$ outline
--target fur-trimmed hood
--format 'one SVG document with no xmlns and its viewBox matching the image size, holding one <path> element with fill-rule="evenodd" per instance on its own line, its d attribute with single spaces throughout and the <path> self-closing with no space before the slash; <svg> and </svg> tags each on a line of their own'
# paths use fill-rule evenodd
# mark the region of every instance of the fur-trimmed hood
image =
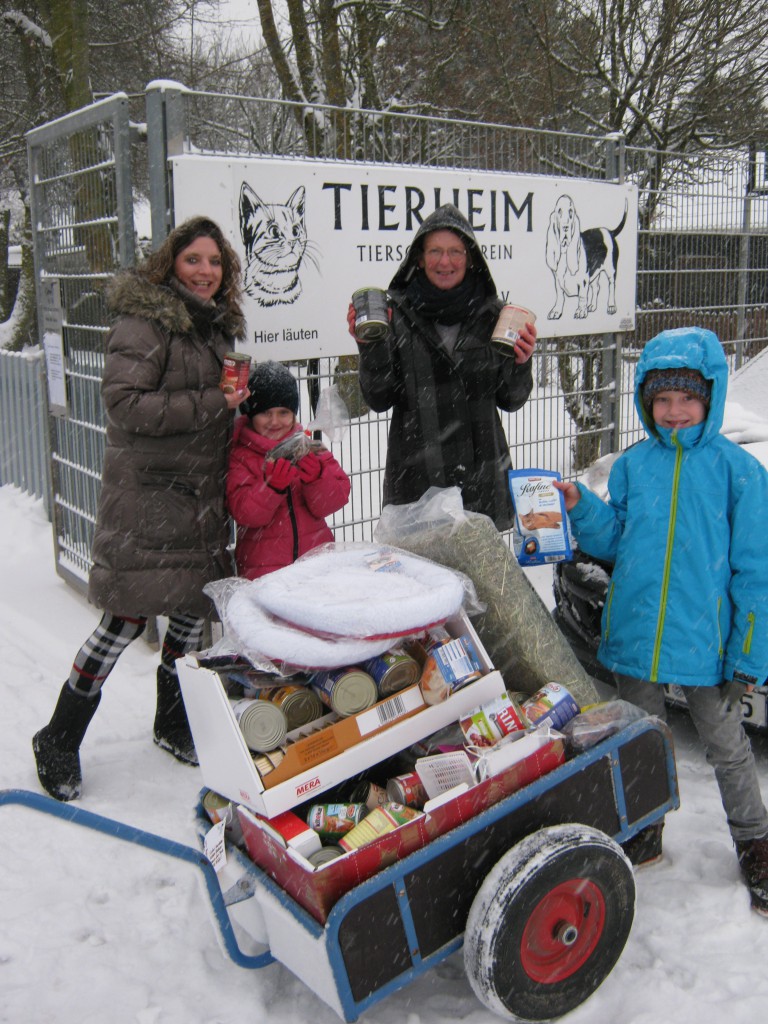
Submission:
<svg viewBox="0 0 768 1024">
<path fill-rule="evenodd" d="M 172 285 L 158 285 L 151 282 L 137 270 L 129 270 L 117 275 L 110 283 L 107 290 L 107 307 L 114 316 L 134 316 L 151 321 L 156 321 L 165 329 L 173 333 L 188 334 L 194 330 L 196 315 L 210 313 L 212 325 L 218 326 L 224 333 L 242 339 L 245 335 L 245 322 L 242 316 L 225 306 L 202 302 L 177 282 Z"/>
</svg>

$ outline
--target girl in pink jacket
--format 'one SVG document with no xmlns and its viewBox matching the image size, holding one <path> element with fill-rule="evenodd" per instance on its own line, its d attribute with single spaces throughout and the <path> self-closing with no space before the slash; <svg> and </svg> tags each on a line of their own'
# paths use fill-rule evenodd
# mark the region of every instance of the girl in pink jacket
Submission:
<svg viewBox="0 0 768 1024">
<path fill-rule="evenodd" d="M 334 538 L 324 518 L 340 509 L 349 501 L 350 480 L 330 451 L 299 443 L 281 456 L 275 449 L 293 435 L 304 435 L 297 417 L 299 402 L 297 382 L 288 369 L 278 362 L 268 361 L 257 365 L 251 373 L 248 384 L 250 395 L 239 407 L 243 415 L 236 421 L 227 475 L 226 493 L 228 508 L 237 525 L 236 558 L 238 576 L 254 579 L 288 565 L 308 551 Z"/>
</svg>

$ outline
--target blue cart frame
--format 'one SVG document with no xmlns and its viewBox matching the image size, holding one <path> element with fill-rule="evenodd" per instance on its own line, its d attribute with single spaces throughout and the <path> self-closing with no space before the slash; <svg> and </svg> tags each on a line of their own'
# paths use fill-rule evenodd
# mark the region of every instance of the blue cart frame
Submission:
<svg viewBox="0 0 768 1024">
<path fill-rule="evenodd" d="M 671 733 L 661 721 L 646 717 L 630 725 L 350 890 L 333 907 L 323 926 L 239 850 L 234 850 L 245 876 L 237 894 L 224 894 L 213 866 L 200 850 L 26 790 L 0 790 L 0 805 L 20 804 L 194 865 L 201 870 L 228 957 L 243 968 L 262 968 L 277 959 L 301 978 L 301 963 L 292 963 L 290 950 L 269 948 L 257 956 L 240 949 L 228 907 L 248 895 L 257 897 L 267 917 L 271 908 L 280 910 L 282 930 L 286 926 L 324 952 L 335 995 L 329 1002 L 346 1022 L 352 1022 L 372 1005 L 410 982 L 461 948 L 470 906 L 492 866 L 521 840 L 550 825 L 577 824 L 593 827 L 620 844 L 680 805 Z"/>
</svg>

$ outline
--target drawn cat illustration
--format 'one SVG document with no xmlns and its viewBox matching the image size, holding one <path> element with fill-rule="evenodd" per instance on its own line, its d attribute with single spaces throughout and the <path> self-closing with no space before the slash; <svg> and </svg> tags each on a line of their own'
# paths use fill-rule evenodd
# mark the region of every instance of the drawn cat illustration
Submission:
<svg viewBox="0 0 768 1024">
<path fill-rule="evenodd" d="M 241 236 L 245 251 L 244 290 L 262 306 L 271 306 L 294 303 L 301 294 L 300 267 L 307 248 L 307 239 L 304 216 L 305 212 L 305 187 L 299 186 L 285 203 L 265 203 L 247 183 L 243 182 L 241 187 L 239 215 Z"/>
</svg>

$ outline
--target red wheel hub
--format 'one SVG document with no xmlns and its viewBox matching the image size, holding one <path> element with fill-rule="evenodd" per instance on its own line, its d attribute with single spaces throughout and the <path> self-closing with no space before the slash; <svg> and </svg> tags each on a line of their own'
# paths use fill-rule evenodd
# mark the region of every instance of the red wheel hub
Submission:
<svg viewBox="0 0 768 1024">
<path fill-rule="evenodd" d="M 521 965 L 531 979 L 540 984 L 553 984 L 563 981 L 581 968 L 591 956 L 602 934 L 605 922 L 605 899 L 597 885 L 586 879 L 576 878 L 559 884 L 543 897 L 531 913 L 522 935 L 520 957 Z"/>
</svg>

